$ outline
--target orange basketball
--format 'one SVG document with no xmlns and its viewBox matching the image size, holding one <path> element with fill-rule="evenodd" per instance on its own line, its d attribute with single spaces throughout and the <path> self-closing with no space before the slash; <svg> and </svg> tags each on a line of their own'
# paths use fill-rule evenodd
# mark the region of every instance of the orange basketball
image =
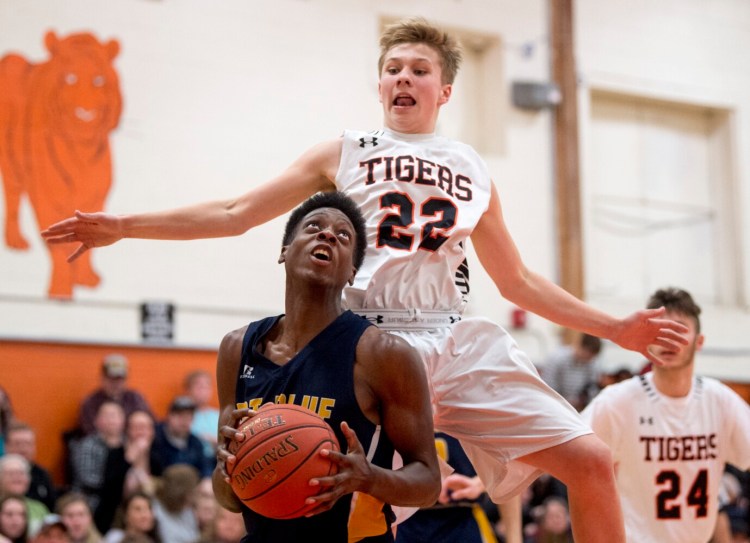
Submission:
<svg viewBox="0 0 750 543">
<path fill-rule="evenodd" d="M 336 474 L 336 465 L 318 453 L 322 449 L 339 450 L 337 439 L 331 427 L 319 416 L 306 408 L 290 404 L 268 404 L 262 405 L 256 416 L 241 424 L 238 430 L 246 435 L 245 439 L 235 450 L 229 449 L 238 458 L 231 472 L 231 485 L 236 495 L 248 508 L 266 517 L 278 519 L 290 519 L 305 515 L 313 506 L 305 504 L 305 500 L 321 491 L 321 487 L 309 486 L 309 479 Z"/>
</svg>

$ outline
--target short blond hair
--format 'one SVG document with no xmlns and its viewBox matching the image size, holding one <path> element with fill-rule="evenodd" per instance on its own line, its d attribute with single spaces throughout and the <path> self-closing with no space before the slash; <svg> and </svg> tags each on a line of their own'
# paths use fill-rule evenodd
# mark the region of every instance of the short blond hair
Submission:
<svg viewBox="0 0 750 543">
<path fill-rule="evenodd" d="M 386 27 L 380 39 L 380 48 L 381 52 L 378 64 L 379 75 L 382 71 L 386 55 L 394 47 L 404 44 L 415 44 L 422 43 L 430 47 L 437 52 L 440 59 L 443 84 L 453 84 L 462 59 L 461 47 L 453 36 L 433 25 L 423 18 L 415 17 L 400 21 Z"/>
</svg>

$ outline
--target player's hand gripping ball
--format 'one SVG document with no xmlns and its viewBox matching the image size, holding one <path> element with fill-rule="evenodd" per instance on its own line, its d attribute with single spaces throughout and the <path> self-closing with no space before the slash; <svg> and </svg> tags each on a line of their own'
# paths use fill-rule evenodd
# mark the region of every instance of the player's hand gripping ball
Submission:
<svg viewBox="0 0 750 543">
<path fill-rule="evenodd" d="M 246 436 L 242 443 L 231 442 L 228 450 L 238 458 L 230 475 L 232 488 L 237 496 L 248 508 L 266 517 L 278 519 L 289 519 L 303 516 L 317 504 L 305 504 L 306 499 L 319 493 L 322 487 L 309 485 L 309 479 L 332 475 L 337 472 L 337 465 L 319 454 L 320 449 L 339 450 L 337 439 L 331 427 L 317 414 L 300 406 L 289 404 L 268 404 L 262 406 L 254 417 L 242 423 L 237 430 Z"/>
</svg>

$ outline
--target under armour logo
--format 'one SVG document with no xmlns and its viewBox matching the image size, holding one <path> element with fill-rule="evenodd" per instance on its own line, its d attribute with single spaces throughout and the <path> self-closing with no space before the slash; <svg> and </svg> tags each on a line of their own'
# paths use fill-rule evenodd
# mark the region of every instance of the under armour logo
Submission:
<svg viewBox="0 0 750 543">
<path fill-rule="evenodd" d="M 375 317 L 364 315 L 358 315 L 362 318 L 374 324 L 382 324 L 384 321 L 384 317 L 381 315 L 373 316 Z"/>
<path fill-rule="evenodd" d="M 641 425 L 646 424 L 653 425 L 654 423 L 653 417 L 642 417 L 638 418 L 640 419 L 639 421 Z"/>
<path fill-rule="evenodd" d="M 363 137 L 359 139 L 360 143 L 359 147 L 363 148 L 367 146 L 368 145 L 377 146 L 378 144 L 377 138 L 375 137 L 367 138 Z"/>
</svg>

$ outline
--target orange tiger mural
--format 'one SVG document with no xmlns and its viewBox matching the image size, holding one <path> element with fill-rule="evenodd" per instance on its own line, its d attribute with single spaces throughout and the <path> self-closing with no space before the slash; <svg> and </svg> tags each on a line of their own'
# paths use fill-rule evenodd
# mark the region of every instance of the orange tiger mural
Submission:
<svg viewBox="0 0 750 543">
<path fill-rule="evenodd" d="M 108 135 L 118 125 L 122 109 L 122 100 L 117 73 L 112 64 L 120 49 L 118 41 L 99 42 L 91 33 L 72 34 L 61 39 L 51 30 L 45 35 L 45 44 L 50 56 L 46 62 L 33 64 L 16 54 L 9 54 L 0 59 L 0 168 L 2 174 L 5 199 L 5 243 L 10 249 L 25 250 L 30 246 L 19 227 L 19 205 L 24 195 L 28 198 L 40 230 L 70 215 L 76 210 L 102 210 L 112 182 L 112 162 Z M 71 265 L 65 262 L 69 246 L 47 246 L 51 259 L 51 270 L 48 291 L 49 298 L 72 299 L 74 286 L 96 287 L 100 281 L 98 274 L 94 271 L 88 253 Z"/>
</svg>

